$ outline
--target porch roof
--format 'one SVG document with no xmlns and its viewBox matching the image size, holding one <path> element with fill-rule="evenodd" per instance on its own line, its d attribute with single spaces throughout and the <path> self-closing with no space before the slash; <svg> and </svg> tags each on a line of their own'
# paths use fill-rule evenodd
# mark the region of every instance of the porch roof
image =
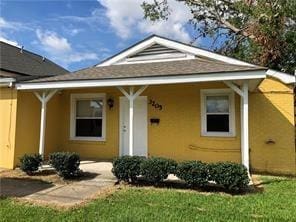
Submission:
<svg viewBox="0 0 296 222">
<path fill-rule="evenodd" d="M 100 66 L 83 69 L 75 72 L 62 75 L 43 78 L 28 81 L 20 82 L 16 84 L 17 89 L 22 90 L 35 89 L 53 89 L 76 88 L 115 86 L 149 85 L 164 84 L 169 84 L 188 83 L 212 81 L 235 81 L 239 85 L 241 80 L 253 80 L 251 84 L 250 90 L 253 90 L 262 79 L 266 77 L 266 68 L 258 66 L 236 65 L 203 58 L 197 58 L 193 59 L 181 60 L 176 61 L 156 62 Z"/>
<path fill-rule="evenodd" d="M 124 78 L 147 77 L 156 77 L 192 75 L 201 74 L 221 73 L 250 71 L 267 70 L 266 68 L 258 66 L 249 66 L 235 65 L 218 61 L 200 58 L 194 59 L 177 61 L 155 62 L 145 63 L 127 64 L 119 65 L 101 66 L 84 69 L 75 72 L 62 75 L 49 77 L 29 81 L 27 82 L 36 83 L 46 82 L 65 81 L 90 80 L 120 79 Z"/>
</svg>

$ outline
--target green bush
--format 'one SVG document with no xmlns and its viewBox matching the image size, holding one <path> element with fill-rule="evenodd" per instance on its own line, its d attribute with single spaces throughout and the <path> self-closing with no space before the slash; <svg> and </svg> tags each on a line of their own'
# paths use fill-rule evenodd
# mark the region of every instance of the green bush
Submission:
<svg viewBox="0 0 296 222">
<path fill-rule="evenodd" d="M 209 171 L 210 175 L 210 179 L 216 182 L 216 184 L 223 186 L 226 189 L 232 191 L 239 191 L 246 188 L 247 187 L 249 183 L 249 179 L 248 172 L 245 166 L 244 165 L 230 162 L 220 162 L 218 163 L 210 164 Z"/>
<path fill-rule="evenodd" d="M 140 165 L 145 159 L 145 157 L 137 156 L 123 156 L 115 159 L 114 158 L 112 172 L 116 177 L 119 181 L 131 182 L 135 182 L 140 174 Z"/>
<path fill-rule="evenodd" d="M 204 186 L 208 183 L 209 175 L 208 165 L 207 164 L 200 161 L 187 161 L 178 164 L 176 175 L 179 178 L 185 181 L 188 185 L 193 186 L 203 187 Z"/>
<path fill-rule="evenodd" d="M 39 166 L 41 166 L 42 160 L 42 156 L 38 154 L 26 154 L 20 158 L 20 169 L 30 175 L 31 174 L 36 171 L 38 170 Z"/>
<path fill-rule="evenodd" d="M 141 174 L 144 178 L 147 181 L 156 184 L 162 181 L 167 178 L 169 174 L 174 174 L 176 170 L 177 164 L 177 162 L 173 160 L 157 157 L 152 157 L 142 162 L 140 166 L 141 170 Z"/>
<path fill-rule="evenodd" d="M 79 167 L 80 163 L 80 158 L 78 154 L 77 153 L 65 152 L 57 152 L 49 155 L 49 162 L 52 167 L 57 171 L 58 175 L 62 176 L 64 178 L 71 178 L 79 176 L 81 171 L 80 171 Z"/>
</svg>

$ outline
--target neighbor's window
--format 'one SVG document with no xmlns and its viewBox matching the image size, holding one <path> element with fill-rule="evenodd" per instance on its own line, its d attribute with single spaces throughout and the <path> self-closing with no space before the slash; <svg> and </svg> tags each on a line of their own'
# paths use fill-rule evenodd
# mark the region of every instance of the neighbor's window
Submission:
<svg viewBox="0 0 296 222">
<path fill-rule="evenodd" d="M 105 113 L 104 115 L 105 97 L 101 94 L 72 94 L 72 108 L 71 113 L 72 117 L 71 132 L 71 139 L 94 140 L 103 140 L 105 132 Z"/>
<path fill-rule="evenodd" d="M 202 102 L 201 106 L 202 110 L 202 135 L 207 136 L 234 136 L 234 96 L 232 90 L 224 89 L 219 89 L 215 90 L 202 90 L 201 94 L 202 96 L 201 100 Z"/>
</svg>

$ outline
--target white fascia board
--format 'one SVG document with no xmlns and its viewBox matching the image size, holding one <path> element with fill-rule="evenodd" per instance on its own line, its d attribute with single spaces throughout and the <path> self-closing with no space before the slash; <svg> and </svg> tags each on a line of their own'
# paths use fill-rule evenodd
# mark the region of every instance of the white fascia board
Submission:
<svg viewBox="0 0 296 222">
<path fill-rule="evenodd" d="M 129 56 L 141 51 L 148 47 L 153 45 L 154 44 L 158 44 L 171 48 L 178 50 L 185 53 L 189 53 L 198 56 L 200 56 L 220 61 L 225 62 L 231 64 L 249 66 L 255 66 L 255 65 L 248 63 L 232 58 L 208 51 L 184 44 L 166 39 L 156 36 L 155 36 L 151 38 L 146 40 L 147 41 L 142 42 L 127 50 L 110 59 L 109 59 L 102 63 L 97 65 L 98 67 L 101 66 L 106 66 L 116 64 L 116 63 L 121 61 Z"/>
<path fill-rule="evenodd" d="M 203 74 L 176 76 L 168 76 L 146 77 L 131 78 L 113 79 L 98 80 L 62 81 L 55 82 L 33 83 L 19 83 L 15 85 L 18 90 L 29 90 L 52 89 L 80 88 L 97 87 L 120 86 L 152 85 L 171 84 L 206 82 L 216 81 L 239 80 L 243 80 L 262 79 L 266 78 L 265 71 L 247 71 L 245 72 L 237 72 L 219 73 Z"/>
<path fill-rule="evenodd" d="M 267 75 L 268 76 L 273 77 L 281 81 L 286 84 L 292 84 L 296 82 L 296 77 L 295 75 L 291 75 L 286 73 L 277 71 L 275 70 L 269 69 L 269 71 L 268 69 L 266 73 Z"/>
</svg>

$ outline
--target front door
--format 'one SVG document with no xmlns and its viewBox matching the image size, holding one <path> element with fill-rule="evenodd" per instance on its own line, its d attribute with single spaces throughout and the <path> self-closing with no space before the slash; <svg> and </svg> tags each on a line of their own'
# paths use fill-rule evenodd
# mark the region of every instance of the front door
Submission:
<svg viewBox="0 0 296 222">
<path fill-rule="evenodd" d="M 134 134 L 133 149 L 133 155 L 143 156 L 147 156 L 147 96 L 138 96 L 134 101 L 134 119 L 133 124 L 134 122 L 133 129 Z M 129 100 L 125 97 L 120 97 L 120 155 L 129 155 Z"/>
</svg>

